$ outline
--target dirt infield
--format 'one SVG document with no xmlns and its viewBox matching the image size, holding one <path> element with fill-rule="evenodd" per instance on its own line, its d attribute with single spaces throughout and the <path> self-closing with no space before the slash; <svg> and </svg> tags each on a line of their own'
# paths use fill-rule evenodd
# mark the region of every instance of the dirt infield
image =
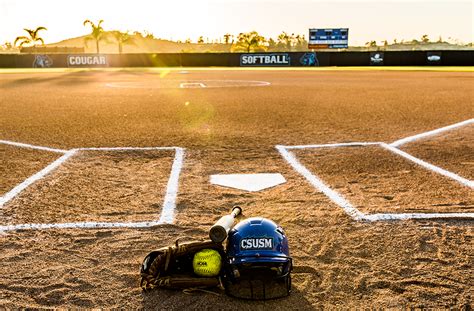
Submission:
<svg viewBox="0 0 474 311">
<path fill-rule="evenodd" d="M 23 223 L 51 223 L 81 221 L 149 221 L 159 218 L 166 185 L 173 158 L 173 153 L 169 151 L 118 151 L 112 152 L 90 151 L 83 151 L 73 157 L 57 170 L 50 174 L 41 182 L 34 184 L 30 190 L 22 195 L 18 196 L 14 202 L 3 208 L 3 215 L 11 219 L 10 224 Z M 22 208 L 25 206 L 34 206 L 34 210 Z"/>
<path fill-rule="evenodd" d="M 59 157 L 59 154 L 42 151 L 26 149 L 27 148 L 19 148 L 6 145 L 0 145 L 0 165 L 2 169 L 0 172 L 0 179 L 2 182 L 0 185 L 0 195 L 4 194 L 14 186 L 30 176 L 45 166 L 50 162 Z"/>
<path fill-rule="evenodd" d="M 319 176 L 334 188 L 341 191 L 345 197 L 359 207 L 360 211 L 373 213 L 394 212 L 423 212 L 427 213 L 444 212 L 474 212 L 474 197 L 471 189 L 454 181 L 447 180 L 444 176 L 436 174 L 377 146 L 322 149 L 316 151 L 305 151 L 299 160 Z"/>
<path fill-rule="evenodd" d="M 473 161 L 474 147 L 474 124 L 450 131 L 442 135 L 411 144 L 406 144 L 402 149 L 420 158 L 425 159 L 430 162 L 473 180 L 474 178 L 474 165 Z"/>
<path fill-rule="evenodd" d="M 54 307 L 242 310 L 392 307 L 473 307 L 474 236 L 472 219 L 445 219 L 366 222 L 354 220 L 327 196 L 316 189 L 284 160 L 275 146 L 359 142 L 391 142 L 410 136 L 474 118 L 473 72 L 330 71 L 272 70 L 108 71 L 84 71 L 13 73 L 0 75 L 0 139 L 66 150 L 87 147 L 185 147 L 173 223 L 143 228 L 12 230 L 0 232 L 0 305 L 6 307 Z M 138 286 L 140 263 L 150 250 L 170 244 L 179 237 L 203 238 L 209 227 L 234 204 L 241 204 L 246 215 L 272 218 L 286 229 L 294 261 L 293 292 L 289 298 L 265 302 L 249 302 L 203 293 L 185 294 L 178 291 L 154 291 L 144 294 Z M 119 152 L 80 151 L 53 171 L 24 190 L 1 208 L 0 226 L 23 224 L 98 221 L 128 222 L 156 220 L 160 215 L 175 155 L 173 151 Z M 474 212 L 474 194 L 471 188 L 376 146 L 322 150 L 300 150 L 293 152 L 305 167 L 365 213 L 417 213 Z M 405 144 L 400 149 L 467 179 L 474 177 L 472 124 Z M 34 150 L 0 144 L 1 159 L 0 188 L 2 195 L 59 157 L 61 153 Z M 282 173 L 288 182 L 282 185 L 255 194 L 209 184 L 210 174 Z M 232 86 L 218 81 L 262 81 L 268 83 Z M 196 83 L 201 80 L 205 87 L 181 88 L 181 83 Z"/>
</svg>

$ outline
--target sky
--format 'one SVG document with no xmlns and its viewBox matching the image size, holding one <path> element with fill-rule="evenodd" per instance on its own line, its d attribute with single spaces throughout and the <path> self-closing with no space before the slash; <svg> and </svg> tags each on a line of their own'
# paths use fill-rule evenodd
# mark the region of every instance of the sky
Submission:
<svg viewBox="0 0 474 311">
<path fill-rule="evenodd" d="M 42 33 L 46 43 L 50 43 L 87 34 L 90 29 L 82 25 L 85 19 L 96 21 L 104 19 L 103 27 L 107 30 L 140 31 L 146 30 L 163 39 L 182 40 L 190 38 L 194 43 L 200 35 L 211 39 L 221 38 L 225 33 L 235 34 L 255 30 L 266 37 L 275 37 L 283 31 L 308 36 L 308 28 L 349 28 L 349 45 L 363 45 L 370 40 L 380 41 L 398 39 L 412 40 L 426 34 L 432 39 L 438 39 L 440 35 L 444 40 L 451 38 L 465 43 L 473 41 L 473 1 L 465 0 L 417 0 L 413 1 L 403 0 L 219 0 L 84 0 L 77 1 L 58 0 L 0 0 L 0 44 L 25 34 L 23 28 L 35 28 L 43 25 L 49 29 Z"/>
</svg>

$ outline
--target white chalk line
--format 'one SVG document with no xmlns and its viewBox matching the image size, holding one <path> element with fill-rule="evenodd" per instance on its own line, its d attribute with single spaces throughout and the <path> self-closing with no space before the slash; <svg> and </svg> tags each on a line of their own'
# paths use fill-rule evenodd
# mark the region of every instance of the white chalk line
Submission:
<svg viewBox="0 0 474 311">
<path fill-rule="evenodd" d="M 267 81 L 251 80 L 221 80 L 217 79 L 215 80 L 188 80 L 187 83 L 200 83 L 204 82 L 207 88 L 215 88 L 236 87 L 254 87 L 267 86 L 271 85 L 271 83 Z M 212 85 L 212 83 L 224 83 L 221 85 Z"/>
<path fill-rule="evenodd" d="M 297 149 L 302 149 L 323 148 L 328 148 L 349 147 L 357 147 L 362 146 L 377 145 L 381 144 L 378 142 L 350 142 L 346 143 L 337 143 L 325 144 L 305 145 L 284 146 L 277 146 L 278 150 L 278 147 L 282 147 L 286 149 L 286 150 Z"/>
<path fill-rule="evenodd" d="M 5 140 L 0 140 L 0 144 L 4 144 L 22 148 L 34 149 L 44 151 L 59 153 L 61 153 L 65 154 L 68 150 L 59 149 L 41 146 L 39 146 L 28 144 L 11 141 Z"/>
<path fill-rule="evenodd" d="M 394 147 L 398 147 L 404 144 L 418 140 L 422 138 L 439 134 L 443 132 L 447 131 L 467 125 L 472 124 L 474 124 L 474 117 L 473 119 L 469 119 L 464 121 L 440 128 L 430 131 L 411 136 L 398 140 L 390 144 L 390 146 Z"/>
<path fill-rule="evenodd" d="M 364 215 L 363 220 L 371 221 L 392 220 L 420 219 L 448 219 L 452 218 L 461 219 L 469 219 L 474 218 L 474 213 L 403 213 L 397 214 L 383 213 L 378 214 L 368 214 Z"/>
<path fill-rule="evenodd" d="M 269 86 L 272 84 L 268 81 L 248 80 L 190 80 L 185 83 L 202 83 L 205 88 L 220 88 L 243 87 L 256 87 Z M 106 87 L 115 88 L 127 88 L 140 89 L 161 88 L 184 88 L 180 85 L 183 83 L 182 80 L 165 80 L 168 81 L 173 81 L 181 83 L 177 86 L 162 85 L 131 82 L 114 82 L 105 84 Z M 212 85 L 212 83 L 224 83 L 221 85 Z M 183 87 L 188 88 L 190 87 Z"/>
<path fill-rule="evenodd" d="M 446 170 L 415 157 L 391 145 L 384 143 L 379 144 L 384 148 L 417 164 L 429 170 L 439 174 L 447 177 L 460 183 L 465 186 L 470 187 L 468 188 L 474 189 L 474 181 L 469 180 L 458 175 L 452 172 Z"/>
<path fill-rule="evenodd" d="M 197 88 L 205 88 L 207 87 L 204 83 L 198 82 L 186 82 L 184 83 L 180 83 L 180 88 L 196 88 L 195 86 L 197 86 Z"/>
<path fill-rule="evenodd" d="M 0 198 L 0 208 L 6 203 L 15 197 L 22 191 L 35 182 L 43 178 L 63 163 L 69 158 L 79 151 L 131 151 L 135 150 L 139 151 L 150 150 L 175 150 L 175 154 L 170 175 L 167 186 L 161 214 L 158 221 L 140 222 L 126 222 L 122 223 L 118 222 L 84 222 L 62 223 L 4 225 L 0 227 L 0 232 L 4 231 L 44 229 L 101 228 L 144 228 L 164 224 L 171 224 L 174 220 L 174 213 L 178 191 L 180 174 L 182 169 L 185 154 L 184 148 L 176 147 L 91 147 L 89 148 L 78 148 L 69 150 L 61 157 L 11 190 L 7 194 Z"/>
<path fill-rule="evenodd" d="M 180 147 L 87 147 L 83 148 L 78 148 L 75 150 L 88 151 L 143 151 L 164 150 L 175 150 Z"/>
<path fill-rule="evenodd" d="M 340 194 L 336 191 L 325 185 L 323 181 L 318 178 L 296 159 L 296 157 L 287 149 L 301 149 L 324 148 L 351 147 L 378 145 L 423 167 L 434 172 L 445 176 L 471 188 L 474 187 L 473 181 L 468 180 L 458 175 L 426 162 L 396 148 L 388 144 L 379 142 L 352 142 L 350 143 L 320 144 L 316 145 L 309 145 L 287 146 L 277 145 L 276 148 L 287 162 L 299 173 L 304 177 L 317 189 L 326 195 L 336 204 L 340 207 L 350 216 L 356 220 L 378 221 L 383 220 L 425 219 L 434 219 L 465 218 L 467 219 L 474 218 L 474 213 L 405 213 L 395 214 L 391 213 L 365 214 L 356 208 Z"/>
<path fill-rule="evenodd" d="M 178 192 L 179 184 L 179 179 L 180 173 L 182 169 L 184 158 L 184 149 L 182 148 L 176 147 L 176 151 L 175 156 L 172 167 L 170 177 L 168 181 L 167 188 L 162 209 L 161 215 L 159 221 L 161 223 L 172 223 L 174 219 L 174 211 L 176 207 L 176 201 Z"/>
<path fill-rule="evenodd" d="M 362 219 L 365 215 L 353 206 L 341 195 L 337 192 L 333 190 L 329 187 L 321 180 L 308 170 L 305 166 L 300 163 L 292 153 L 286 150 L 285 146 L 276 146 L 276 148 L 287 162 L 299 173 L 305 177 L 315 188 L 322 192 L 327 196 L 335 203 L 341 207 L 346 213 L 357 220 Z"/>
<path fill-rule="evenodd" d="M 21 230 L 35 230 L 58 229 L 92 229 L 115 228 L 146 228 L 164 224 L 163 222 L 157 221 L 152 221 L 150 222 L 115 222 L 117 223 L 109 222 L 82 222 L 62 223 L 40 224 L 28 224 L 8 225 L 0 226 L 0 232 L 12 231 Z"/>
<path fill-rule="evenodd" d="M 58 167 L 73 155 L 77 151 L 73 149 L 65 153 L 64 155 L 57 159 L 41 170 L 28 178 L 24 181 L 16 186 L 2 197 L 0 199 L 0 208 L 2 208 L 4 204 L 10 201 L 25 189 L 34 183 L 43 178 L 52 171 Z"/>
</svg>

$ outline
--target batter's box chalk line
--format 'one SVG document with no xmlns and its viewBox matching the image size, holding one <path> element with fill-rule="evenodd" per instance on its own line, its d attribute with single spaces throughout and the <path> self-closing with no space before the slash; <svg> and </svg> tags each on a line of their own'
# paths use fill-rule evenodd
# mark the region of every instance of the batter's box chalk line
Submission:
<svg viewBox="0 0 474 311">
<path fill-rule="evenodd" d="M 392 220 L 419 219 L 474 219 L 474 213 L 388 213 L 366 214 L 355 207 L 339 193 L 324 183 L 320 178 L 310 171 L 302 164 L 298 160 L 291 150 L 296 150 L 322 148 L 356 147 L 371 146 L 379 146 L 393 153 L 417 164 L 431 171 L 449 178 L 464 186 L 474 189 L 474 181 L 469 180 L 454 173 L 415 157 L 397 148 L 401 145 L 467 125 L 474 124 L 474 118 L 468 120 L 430 131 L 401 139 L 389 144 L 381 142 L 357 142 L 326 144 L 312 145 L 299 145 L 289 146 L 277 145 L 276 148 L 282 156 L 290 165 L 294 170 L 300 174 L 315 188 L 326 195 L 332 201 L 344 210 L 344 212 L 356 220 L 369 221 Z"/>
<path fill-rule="evenodd" d="M 17 196 L 24 190 L 36 182 L 42 179 L 70 158 L 80 151 L 137 151 L 170 150 L 175 152 L 173 163 L 167 185 L 161 214 L 158 220 L 145 222 L 84 222 L 58 223 L 21 224 L 13 225 L 0 225 L 0 232 L 4 231 L 23 230 L 46 229 L 69 229 L 77 228 L 81 229 L 96 228 L 146 228 L 158 225 L 173 223 L 179 184 L 179 179 L 182 168 L 185 155 L 185 149 L 180 147 L 114 147 L 92 148 L 78 148 L 67 150 L 44 147 L 15 142 L 4 140 L 0 140 L 0 144 L 10 145 L 18 147 L 59 153 L 63 155 L 38 172 L 34 174 L 16 186 L 0 198 L 0 209 L 8 202 Z"/>
</svg>

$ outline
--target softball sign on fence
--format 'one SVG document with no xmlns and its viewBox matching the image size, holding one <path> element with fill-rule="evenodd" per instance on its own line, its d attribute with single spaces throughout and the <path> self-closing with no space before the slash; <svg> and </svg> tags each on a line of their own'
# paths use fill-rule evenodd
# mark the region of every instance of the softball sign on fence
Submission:
<svg viewBox="0 0 474 311">
<path fill-rule="evenodd" d="M 290 66 L 290 57 L 288 53 L 275 53 L 267 54 L 269 53 L 261 54 L 257 54 L 251 53 L 253 54 L 242 54 L 240 57 L 240 66 Z"/>
</svg>

